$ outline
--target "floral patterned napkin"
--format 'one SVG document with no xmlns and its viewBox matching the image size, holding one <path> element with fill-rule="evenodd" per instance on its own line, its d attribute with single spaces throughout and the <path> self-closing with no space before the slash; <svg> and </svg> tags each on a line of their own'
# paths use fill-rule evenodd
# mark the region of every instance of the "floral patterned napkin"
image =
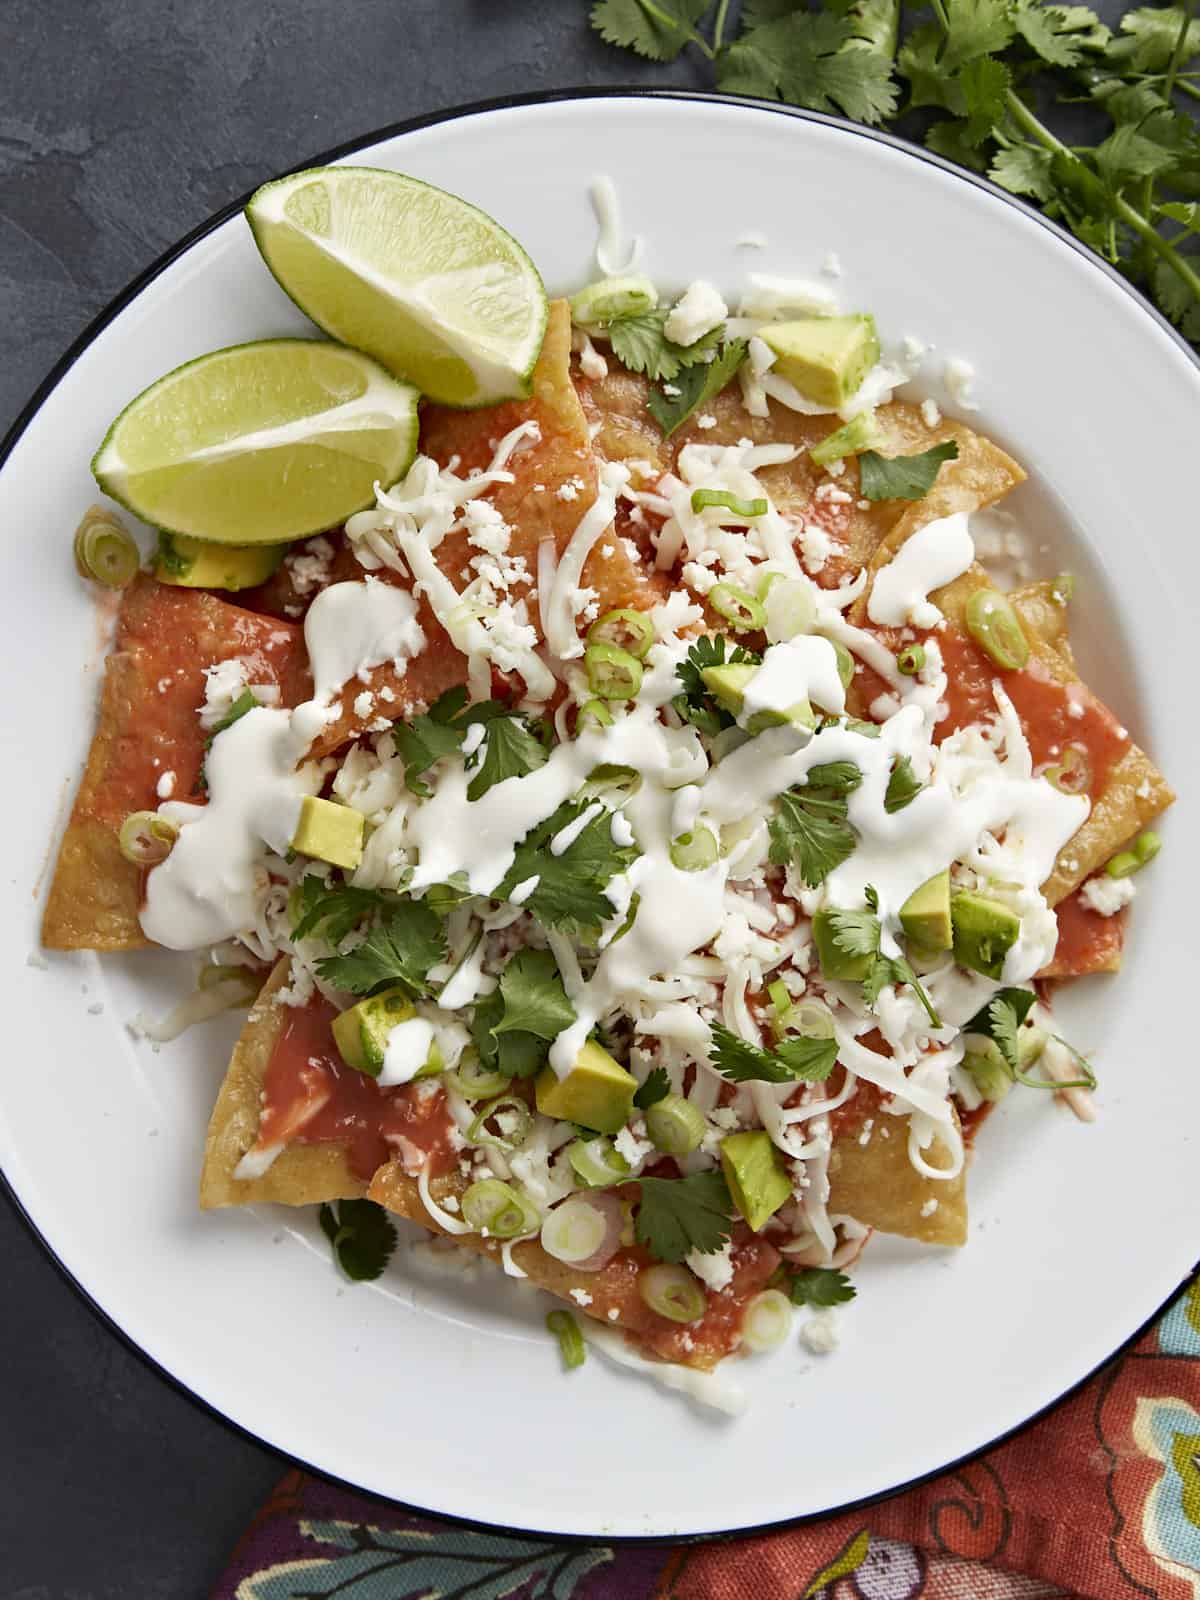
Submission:
<svg viewBox="0 0 1200 1600">
<path fill-rule="evenodd" d="M 740 1540 L 678 1544 L 580 1544 L 478 1531 L 404 1512 L 298 1472 L 289 1473 L 244 1535 L 212 1600 L 537 1600 L 835 1600 L 1038 1600 L 1049 1596 L 1113 1600 L 1200 1600 L 1200 1283 L 1197 1279 L 1146 1337 L 1041 1423 L 961 1469 L 873 1507 L 779 1533 Z"/>
</svg>

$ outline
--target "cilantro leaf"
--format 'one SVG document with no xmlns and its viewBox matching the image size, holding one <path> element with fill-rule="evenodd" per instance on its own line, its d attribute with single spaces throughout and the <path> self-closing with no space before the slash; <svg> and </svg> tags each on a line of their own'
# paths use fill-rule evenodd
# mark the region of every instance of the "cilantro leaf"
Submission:
<svg viewBox="0 0 1200 1600">
<path fill-rule="evenodd" d="M 457 753 L 461 744 L 464 730 L 456 725 L 455 719 L 467 702 L 467 689 L 460 685 L 445 691 L 426 713 L 414 717 L 406 724 L 398 723 L 393 726 L 393 741 L 405 767 L 405 783 L 410 792 L 426 798 L 432 792 L 420 776 L 439 759 Z"/>
<path fill-rule="evenodd" d="M 511 958 L 501 973 L 499 988 L 504 1007 L 502 1019 L 493 1026 L 493 1033 L 525 1032 L 550 1042 L 577 1019 L 576 1009 L 568 998 L 554 957 L 550 951 L 525 947 Z"/>
<path fill-rule="evenodd" d="M 482 758 L 472 776 L 466 792 L 469 801 L 476 801 L 495 784 L 511 777 L 528 775 L 547 761 L 547 750 L 529 729 L 523 718 L 511 714 L 488 720 Z"/>
<path fill-rule="evenodd" d="M 428 972 L 446 957 L 446 940 L 441 922 L 433 910 L 419 900 L 403 901 L 384 913 L 364 941 L 347 953 L 324 958 L 315 963 L 319 974 L 337 988 L 363 997 L 399 983 L 413 996 L 429 995 Z"/>
<path fill-rule="evenodd" d="M 862 770 L 852 761 L 841 760 L 833 762 L 818 764 L 809 769 L 806 778 L 806 787 L 828 791 L 834 796 L 845 796 L 857 789 L 862 781 Z"/>
<path fill-rule="evenodd" d="M 1014 0 L 1013 17 L 1018 34 L 1035 54 L 1048 65 L 1066 68 L 1078 67 L 1088 51 L 1102 49 L 1111 37 L 1110 31 L 1088 7 L 1081 5 L 1040 4 L 1038 0 Z"/>
<path fill-rule="evenodd" d="M 1018 1032 L 1037 998 L 1034 991 L 1011 987 L 1001 989 L 976 1013 L 962 1027 L 962 1032 L 986 1037 L 996 1045 L 1005 1063 L 1015 1073 L 1019 1068 Z"/>
<path fill-rule="evenodd" d="M 739 1038 L 721 1024 L 713 1023 L 711 1029 L 710 1062 L 729 1081 L 737 1083 L 760 1081 L 775 1083 L 802 1082 L 821 1082 L 828 1078 L 836 1062 L 837 1040 L 795 1037 L 784 1040 L 772 1051 L 765 1051 Z"/>
<path fill-rule="evenodd" d="M 845 818 L 845 801 L 816 794 L 808 796 L 802 788 L 789 791 L 778 797 L 777 808 L 769 823 L 770 844 L 769 859 L 776 865 L 795 864 L 804 884 L 815 888 L 852 854 L 857 844 L 857 833 Z"/>
<path fill-rule="evenodd" d="M 548 819 L 534 828 L 516 848 L 514 863 L 495 892 L 497 898 L 507 899 L 518 885 L 535 876 L 539 881 L 524 903 L 525 909 L 545 925 L 578 936 L 598 935 L 604 923 L 614 916 L 617 910 L 604 891 L 610 880 L 628 867 L 637 856 L 636 848 L 617 846 L 612 837 L 610 812 L 602 808 L 591 818 L 562 853 L 555 856 L 548 846 L 556 834 L 583 815 L 588 803 L 574 800 L 565 802 Z"/>
<path fill-rule="evenodd" d="M 921 791 L 924 786 L 915 776 L 910 758 L 905 755 L 897 760 L 890 774 L 885 794 L 884 807 L 887 814 L 892 814 L 907 807 Z"/>
<path fill-rule="evenodd" d="M 374 891 L 326 881 L 313 873 L 306 873 L 289 898 L 289 917 L 293 939 L 298 941 L 319 932 L 330 944 L 338 945 L 363 918 L 383 903 L 382 897 Z"/>
<path fill-rule="evenodd" d="M 1177 5 L 1165 7 L 1145 7 L 1128 11 L 1121 19 L 1119 35 L 1110 41 L 1105 52 L 1106 58 L 1123 72 L 1135 74 L 1160 72 L 1166 69 L 1172 58 L 1184 24 L 1183 8 Z M 1188 23 L 1180 61 L 1183 66 L 1200 51 L 1200 19 L 1192 18 Z"/>
<path fill-rule="evenodd" d="M 722 91 L 785 101 L 819 111 L 838 112 L 870 125 L 894 115 L 899 99 L 891 75 L 891 51 L 880 48 L 878 22 L 859 24 L 850 8 L 844 16 L 829 10 L 811 13 L 804 9 L 796 9 L 750 28 L 717 62 L 717 84 Z"/>
<path fill-rule="evenodd" d="M 344 1199 L 333 1204 L 322 1204 L 319 1213 L 320 1226 L 330 1242 L 335 1260 L 348 1278 L 354 1281 L 372 1281 L 380 1277 L 397 1243 L 397 1232 L 384 1208 L 366 1199 Z"/>
<path fill-rule="evenodd" d="M 958 459 L 959 451 L 956 441 L 947 440 L 913 456 L 885 457 L 874 451 L 864 451 L 859 456 L 861 497 L 874 501 L 893 499 L 919 500 L 932 488 L 942 462 Z"/>
<path fill-rule="evenodd" d="M 633 49 L 639 54 L 652 60 L 665 62 L 674 60 L 688 43 L 696 38 L 695 25 L 709 8 L 712 0 L 651 0 L 651 4 L 639 0 L 597 0 L 591 11 L 591 24 L 608 43 Z"/>
<path fill-rule="evenodd" d="M 640 1200 L 635 1223 L 636 1238 L 659 1260 L 674 1263 L 681 1262 L 691 1249 L 706 1255 L 719 1251 L 731 1234 L 732 1202 L 725 1179 L 720 1171 L 710 1171 L 683 1178 L 664 1179 L 644 1178 L 639 1180 Z"/>
<path fill-rule="evenodd" d="M 1033 144 L 1009 144 L 1000 147 L 987 173 L 992 180 L 1013 194 L 1024 195 L 1043 203 L 1051 201 L 1055 193 L 1051 152 Z"/>
<path fill-rule="evenodd" d="M 850 956 L 873 955 L 879 953 L 881 930 L 879 918 L 872 911 L 829 908 L 827 916 L 833 941 L 839 950 Z"/>
<path fill-rule="evenodd" d="M 831 1268 L 810 1268 L 791 1276 L 788 1285 L 789 1297 L 794 1305 L 825 1308 L 848 1302 L 856 1297 L 856 1289 L 846 1274 Z"/>
<path fill-rule="evenodd" d="M 470 1025 L 472 1040 L 484 1066 L 490 1070 L 498 1070 L 508 1077 L 527 1078 L 534 1076 L 545 1064 L 548 1056 L 548 1043 L 533 1033 L 518 1031 L 496 1033 L 504 1017 L 504 999 L 498 989 L 475 1004 Z"/>
<path fill-rule="evenodd" d="M 979 57 L 1001 51 L 1011 43 L 1015 30 L 1009 0 L 943 0 L 950 25 L 940 63 L 943 72 L 953 72 Z"/>
<path fill-rule="evenodd" d="M 961 134 L 969 148 L 982 144 L 1005 118 L 1007 110 L 1007 95 L 1012 83 L 1012 75 L 1008 67 L 992 56 L 985 56 L 968 63 L 958 76 L 967 108 L 967 120 Z"/>
<path fill-rule="evenodd" d="M 606 331 L 614 354 L 628 370 L 659 380 L 672 381 L 682 369 L 705 361 L 723 336 L 723 323 L 685 347 L 667 339 L 665 329 L 669 309 L 660 308 L 615 319 L 608 323 Z"/>
<path fill-rule="evenodd" d="M 696 411 L 711 402 L 730 382 L 746 358 L 749 343 L 741 338 L 725 342 L 711 362 L 694 364 L 678 374 L 678 396 L 670 396 L 652 391 L 647 400 L 648 408 L 668 439 Z"/>
<path fill-rule="evenodd" d="M 638 1109 L 645 1110 L 666 1097 L 670 1091 L 670 1079 L 665 1069 L 661 1067 L 653 1067 L 634 1095 L 634 1104 Z"/>
</svg>

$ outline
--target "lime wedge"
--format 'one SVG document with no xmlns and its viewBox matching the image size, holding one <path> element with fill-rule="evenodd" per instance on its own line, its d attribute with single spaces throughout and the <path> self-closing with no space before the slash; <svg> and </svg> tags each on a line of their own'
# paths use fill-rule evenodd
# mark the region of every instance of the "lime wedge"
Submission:
<svg viewBox="0 0 1200 1600">
<path fill-rule="evenodd" d="M 320 531 L 375 503 L 374 484 L 392 485 L 407 469 L 415 454 L 418 432 L 417 393 L 360 352 L 314 339 L 278 339 L 245 344 L 209 354 L 174 370 L 143 391 L 115 420 L 91 464 L 100 488 L 144 520 L 174 533 L 241 545 L 279 543 Z"/>
<path fill-rule="evenodd" d="M 482 211 L 455 196 L 405 175 L 374 168 L 329 167 L 312 169 L 265 185 L 254 194 L 245 213 L 264 260 L 289 297 L 328 334 L 376 357 L 396 376 L 412 382 L 429 398 L 456 407 L 477 407 L 528 395 L 546 324 L 547 302 L 543 284 L 530 258 L 511 236 Z"/>
</svg>

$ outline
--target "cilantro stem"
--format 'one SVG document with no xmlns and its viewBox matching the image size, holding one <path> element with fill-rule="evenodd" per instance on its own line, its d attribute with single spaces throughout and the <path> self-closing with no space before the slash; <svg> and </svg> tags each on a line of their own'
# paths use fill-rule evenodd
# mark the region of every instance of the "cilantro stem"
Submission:
<svg viewBox="0 0 1200 1600">
<path fill-rule="evenodd" d="M 729 4 L 729 0 L 720 0 L 713 28 L 712 49 L 713 58 L 719 54 L 723 46 L 724 31 Z"/>
<path fill-rule="evenodd" d="M 1195 99 L 1200 100 L 1200 88 L 1198 88 L 1190 82 L 1180 78 L 1175 82 L 1175 89 L 1188 95 Z"/>
<path fill-rule="evenodd" d="M 1172 97 L 1177 76 L 1184 59 L 1195 4 L 1195 0 L 1184 0 L 1181 10 L 1181 22 L 1163 81 L 1161 91 L 1164 101 L 1169 105 Z M 1143 181 L 1140 199 L 1142 213 L 1149 218 L 1153 212 L 1156 185 L 1155 178 L 1152 174 L 1146 176 Z M 1150 265 L 1147 258 L 1146 267 Z"/>
<path fill-rule="evenodd" d="M 651 0 L 639 0 L 642 10 L 661 24 L 667 32 L 668 36 L 673 32 L 683 32 L 688 42 L 695 44 L 710 61 L 715 60 L 716 52 L 696 29 L 683 26 L 678 18 L 670 16 Z"/>
<path fill-rule="evenodd" d="M 1146 217 L 1119 194 L 1113 194 L 1111 198 L 1113 208 L 1119 217 L 1143 242 L 1150 252 L 1159 257 L 1187 287 L 1193 298 L 1200 302 L 1200 276 L 1177 250 L 1161 237 Z M 1022 130 L 1048 150 L 1068 161 L 1078 163 L 1079 159 L 1044 125 L 1014 91 L 1006 90 L 1006 106 L 1013 119 Z M 940 0 L 934 0 L 934 8 L 945 16 Z"/>
</svg>

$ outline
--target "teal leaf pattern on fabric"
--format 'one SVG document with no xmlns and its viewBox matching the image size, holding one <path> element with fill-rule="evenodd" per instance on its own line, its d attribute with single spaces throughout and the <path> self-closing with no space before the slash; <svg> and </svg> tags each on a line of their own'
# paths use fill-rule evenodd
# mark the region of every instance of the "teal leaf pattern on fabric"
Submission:
<svg viewBox="0 0 1200 1600">
<path fill-rule="evenodd" d="M 345 1522 L 306 1521 L 300 1532 L 331 1552 L 278 1564 L 243 1580 L 237 1591 L 237 1600 L 343 1600 L 502 1600 L 519 1589 L 532 1600 L 570 1600 L 580 1581 L 589 1571 L 612 1560 L 614 1551 L 606 1546 L 576 1547 L 451 1527 L 434 1529 L 403 1527 L 391 1530 Z"/>
</svg>

